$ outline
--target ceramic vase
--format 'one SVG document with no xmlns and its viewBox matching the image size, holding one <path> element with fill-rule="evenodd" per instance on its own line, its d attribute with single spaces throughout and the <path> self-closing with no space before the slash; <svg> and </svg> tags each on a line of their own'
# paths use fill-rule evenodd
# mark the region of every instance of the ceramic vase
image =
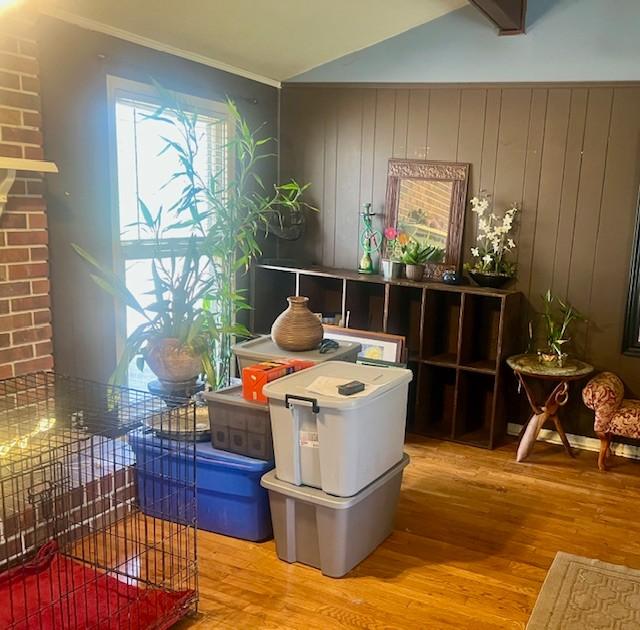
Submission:
<svg viewBox="0 0 640 630">
<path fill-rule="evenodd" d="M 324 333 L 321 321 L 308 309 L 308 297 L 298 296 L 287 297 L 289 307 L 277 317 L 271 328 L 271 337 L 278 347 L 284 350 L 296 352 L 311 350 L 317 348 L 323 338 Z"/>
<path fill-rule="evenodd" d="M 387 259 L 381 259 L 381 267 L 382 275 L 385 280 L 389 280 L 399 278 L 401 275 L 402 267 L 402 263 L 398 261 Z"/>
<path fill-rule="evenodd" d="M 418 282 L 422 281 L 424 274 L 425 268 L 425 264 L 405 264 L 405 274 L 407 279 Z"/>
<path fill-rule="evenodd" d="M 202 364 L 200 356 L 194 354 L 189 350 L 176 338 L 162 338 L 151 342 L 144 353 L 144 359 L 162 384 L 172 387 L 176 385 L 195 381 L 202 370 Z"/>
</svg>

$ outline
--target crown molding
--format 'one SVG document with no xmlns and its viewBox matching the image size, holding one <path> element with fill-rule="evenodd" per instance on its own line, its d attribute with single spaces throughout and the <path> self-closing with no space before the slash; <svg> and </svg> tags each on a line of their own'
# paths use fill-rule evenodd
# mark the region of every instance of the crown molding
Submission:
<svg viewBox="0 0 640 630">
<path fill-rule="evenodd" d="M 114 37 L 161 52 L 167 53 L 185 59 L 277 88 L 281 88 L 281 82 L 211 58 L 200 54 L 185 50 L 112 26 L 54 7 L 44 7 L 40 9 L 40 13 L 86 29 Z"/>
</svg>

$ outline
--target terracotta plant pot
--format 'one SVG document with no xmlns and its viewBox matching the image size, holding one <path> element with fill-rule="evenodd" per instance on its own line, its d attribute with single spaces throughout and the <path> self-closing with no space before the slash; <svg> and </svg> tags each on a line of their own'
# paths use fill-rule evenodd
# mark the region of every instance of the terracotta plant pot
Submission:
<svg viewBox="0 0 640 630">
<path fill-rule="evenodd" d="M 513 277 L 501 274 L 485 274 L 470 271 L 469 274 L 475 283 L 482 287 L 499 289 L 514 279 Z"/>
<path fill-rule="evenodd" d="M 156 340 L 148 346 L 144 356 L 145 360 L 160 382 L 170 384 L 191 382 L 196 379 L 202 370 L 201 358 L 184 347 L 177 338 L 165 338 Z"/>
<path fill-rule="evenodd" d="M 289 305 L 287 309 L 277 317 L 272 326 L 271 336 L 276 345 L 282 349 L 295 352 L 311 350 L 319 346 L 324 334 L 322 323 L 308 308 L 308 298 L 301 296 L 293 296 L 287 298 Z"/>
<path fill-rule="evenodd" d="M 425 264 L 405 264 L 405 274 L 407 279 L 414 281 L 422 281 L 424 274 L 425 268 Z"/>
</svg>

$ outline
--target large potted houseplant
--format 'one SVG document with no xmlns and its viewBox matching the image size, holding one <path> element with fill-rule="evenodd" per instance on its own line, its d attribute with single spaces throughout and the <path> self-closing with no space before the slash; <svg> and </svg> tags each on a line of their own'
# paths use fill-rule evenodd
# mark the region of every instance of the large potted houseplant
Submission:
<svg viewBox="0 0 640 630">
<path fill-rule="evenodd" d="M 430 262 L 435 263 L 441 262 L 444 258 L 444 249 L 428 243 L 424 244 L 412 238 L 406 246 L 402 256 L 402 261 L 405 266 L 405 274 L 408 280 L 421 281 L 423 278 L 426 264 Z"/>
<path fill-rule="evenodd" d="M 485 287 L 500 288 L 516 277 L 516 265 L 508 259 L 508 255 L 516 246 L 511 234 L 514 227 L 514 221 L 518 208 L 514 205 L 507 209 L 501 218 L 494 213 L 489 211 L 490 204 L 488 198 L 480 196 L 471 199 L 472 212 L 478 216 L 478 222 L 477 245 L 471 248 L 473 262 L 465 264 L 465 268 L 476 284 Z"/>
<path fill-rule="evenodd" d="M 136 358 L 139 369 L 146 362 L 162 384 L 172 389 L 193 381 L 202 373 L 215 382 L 216 376 L 211 357 L 215 342 L 223 332 L 232 333 L 236 329 L 224 330 L 219 327 L 215 317 L 207 307 L 207 300 L 214 286 L 214 280 L 208 272 L 208 261 L 202 262 L 196 237 L 191 237 L 184 257 L 163 249 L 162 209 L 153 219 L 147 208 L 141 203 L 143 221 L 140 225 L 142 231 L 147 233 L 153 249 L 151 264 L 153 295 L 149 303 L 141 303 L 129 290 L 122 279 L 75 243 L 73 248 L 93 269 L 92 277 L 98 285 L 143 318 L 143 322 L 128 336 L 111 379 L 115 383 L 124 383 L 130 363 Z"/>
<path fill-rule="evenodd" d="M 191 357 L 191 371 L 199 364 L 199 371 L 206 376 L 209 387 L 217 388 L 228 384 L 231 376 L 231 348 L 234 337 L 249 335 L 248 329 L 236 320 L 239 312 L 250 308 L 244 291 L 237 286 L 237 275 L 246 271 L 254 258 L 261 254 L 260 238 L 266 237 L 269 226 L 285 210 L 298 214 L 307 204 L 301 199 L 308 185 L 301 186 L 294 181 L 268 188 L 259 176 L 258 163 L 273 156 L 266 148 L 273 138 L 259 136 L 259 131 L 251 129 L 232 100 L 228 100 L 230 138 L 226 146 L 232 167 L 221 172 L 202 172 L 196 168 L 195 158 L 198 154 L 199 135 L 196 116 L 186 111 L 175 95 L 157 85 L 160 104 L 149 118 L 177 129 L 181 141 L 167 140 L 164 152 L 174 152 L 180 165 L 170 179 L 180 181 L 182 191 L 173 205 L 165 211 L 159 210 L 155 219 L 141 200 L 140 204 L 145 229 L 153 231 L 158 247 L 152 265 L 155 300 L 151 306 L 142 306 L 113 272 L 100 265 L 87 252 L 76 246 L 76 250 L 98 273 L 93 276 L 98 284 L 144 317 L 144 323 L 129 336 L 112 378 L 114 382 L 123 382 L 130 363 L 135 357 L 139 366 L 145 361 L 161 380 L 167 379 L 166 367 L 182 362 L 186 371 Z M 173 257 L 167 262 L 162 240 L 173 230 L 191 232 L 189 252 L 182 265 Z M 169 225 L 162 219 L 166 214 L 172 217 Z"/>
</svg>

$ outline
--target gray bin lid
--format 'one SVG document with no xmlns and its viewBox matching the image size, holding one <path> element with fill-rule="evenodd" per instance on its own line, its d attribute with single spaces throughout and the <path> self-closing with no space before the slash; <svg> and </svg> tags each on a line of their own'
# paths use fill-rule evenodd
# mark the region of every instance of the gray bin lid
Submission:
<svg viewBox="0 0 640 630">
<path fill-rule="evenodd" d="M 294 352 L 281 349 L 275 343 L 270 336 L 265 335 L 257 338 L 234 345 L 232 349 L 235 355 L 241 358 L 259 359 L 260 361 L 277 360 L 278 358 L 285 359 L 287 358 L 313 361 L 317 363 L 333 360 L 341 360 L 345 355 L 356 354 L 361 351 L 361 344 L 353 342 L 341 341 L 338 342 L 339 347 L 326 353 L 322 354 L 317 349 L 299 352 Z"/>
<path fill-rule="evenodd" d="M 270 400 L 278 400 L 285 401 L 288 396 L 292 398 L 303 397 L 315 399 L 321 407 L 345 410 L 366 405 L 376 398 L 403 384 L 411 382 L 413 376 L 411 370 L 394 367 L 376 367 L 340 361 L 328 361 L 288 375 L 270 382 L 263 387 L 263 392 Z M 320 376 L 338 378 L 346 381 L 357 380 L 367 385 L 376 386 L 361 396 L 332 396 L 314 393 L 306 389 Z"/>
<path fill-rule="evenodd" d="M 366 498 L 396 475 L 401 474 L 403 470 L 410 462 L 410 456 L 404 452 L 402 459 L 394 466 L 381 476 L 355 495 L 350 497 L 339 497 L 328 494 L 319 489 L 308 486 L 298 486 L 279 480 L 276 475 L 276 468 L 261 477 L 261 485 L 268 490 L 305 502 L 332 509 L 342 510 L 350 508 Z"/>
<path fill-rule="evenodd" d="M 215 391 L 202 392 L 202 397 L 205 401 L 219 403 L 228 404 L 248 409 L 268 410 L 268 403 L 259 402 L 246 400 L 242 394 L 242 385 L 234 385 Z"/>
</svg>

